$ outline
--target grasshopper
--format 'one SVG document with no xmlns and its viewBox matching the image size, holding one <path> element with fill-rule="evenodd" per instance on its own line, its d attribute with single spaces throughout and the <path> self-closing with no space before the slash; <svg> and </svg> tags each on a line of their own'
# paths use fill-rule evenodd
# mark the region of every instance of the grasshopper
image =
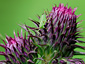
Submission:
<svg viewBox="0 0 85 64">
<path fill-rule="evenodd" d="M 40 21 L 39 28 L 42 29 L 43 29 L 47 19 L 46 18 L 46 14 L 44 13 L 40 18 L 39 23 Z"/>
</svg>

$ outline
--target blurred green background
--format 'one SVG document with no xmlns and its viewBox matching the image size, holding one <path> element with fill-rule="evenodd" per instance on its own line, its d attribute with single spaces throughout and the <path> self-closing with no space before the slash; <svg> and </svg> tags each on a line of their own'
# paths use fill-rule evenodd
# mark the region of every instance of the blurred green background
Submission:
<svg viewBox="0 0 85 64">
<path fill-rule="evenodd" d="M 78 8 L 76 12 L 76 15 L 82 14 L 78 19 L 77 21 L 84 20 L 85 20 L 84 18 L 85 16 L 85 0 L 0 0 L 0 33 L 4 38 L 7 33 L 8 36 L 12 36 L 13 38 L 13 31 L 15 30 L 16 33 L 18 29 L 20 32 L 21 27 L 18 26 L 18 24 L 23 23 L 21 24 L 26 24 L 30 26 L 34 26 L 34 24 L 30 21 L 28 19 L 29 17 L 35 20 L 38 20 L 36 16 L 37 14 L 41 15 L 44 11 L 45 10 L 49 9 L 47 10 L 51 11 L 52 9 L 52 5 L 55 5 L 55 3 L 58 7 L 59 3 L 63 3 L 64 5 L 68 4 L 69 8 L 71 6 L 73 8 L 77 7 Z M 75 59 L 75 57 L 80 58 L 84 58 L 83 60 L 85 61 L 85 55 L 81 56 L 74 56 Z M 83 28 L 85 27 L 84 23 L 85 25 L 85 21 L 84 21 L 79 25 Z M 0 56 L 0 60 L 4 60 L 5 58 L 2 56 Z M 77 50 L 85 52 L 84 50 L 78 49 L 74 49 Z M 84 35 L 82 36 L 85 36 L 85 32 L 84 32 L 80 34 Z M 0 50 L 4 51 L 4 49 L 0 47 Z M 85 46 L 85 44 L 80 44 L 83 46 Z M 4 43 L 1 41 L 0 39 L 0 43 Z M 85 31 L 85 29 L 81 30 L 84 31 Z M 84 39 L 81 40 L 85 41 Z"/>
</svg>

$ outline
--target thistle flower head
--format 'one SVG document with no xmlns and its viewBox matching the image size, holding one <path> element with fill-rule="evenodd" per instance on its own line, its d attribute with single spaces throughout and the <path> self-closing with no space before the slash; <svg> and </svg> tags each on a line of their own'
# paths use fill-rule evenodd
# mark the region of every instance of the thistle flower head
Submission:
<svg viewBox="0 0 85 64">
<path fill-rule="evenodd" d="M 21 36 L 19 36 L 19 31 L 18 34 L 18 38 L 15 34 L 15 31 L 14 34 L 14 38 L 6 36 L 6 39 L 7 43 L 3 40 L 5 44 L 6 45 L 0 44 L 1 47 L 5 48 L 5 52 L 1 52 L 0 50 L 0 55 L 4 55 L 6 59 L 7 60 L 4 60 L 0 61 L 0 62 L 8 64 L 24 64 L 25 62 L 25 64 L 29 63 L 33 63 L 33 61 L 32 61 L 35 54 L 36 56 L 34 57 L 37 57 L 37 55 L 35 51 L 34 50 L 35 47 L 31 44 L 29 38 L 26 39 L 26 33 L 23 38 L 22 34 L 22 30 L 21 32 Z"/>
<path fill-rule="evenodd" d="M 75 43 L 79 42 L 80 43 L 85 43 L 82 41 L 76 39 L 78 38 L 82 38 L 80 35 L 79 31 L 76 29 L 78 29 L 77 26 L 78 23 L 76 22 L 78 17 L 81 15 L 76 16 L 78 15 L 75 15 L 75 12 L 77 8 L 72 9 L 71 7 L 68 8 L 67 4 L 65 7 L 63 4 L 59 4 L 59 7 L 55 6 L 53 7 L 51 12 L 47 12 L 45 13 L 46 15 L 46 24 L 45 22 L 44 26 L 42 25 L 44 28 L 40 28 L 39 25 L 39 23 L 40 25 L 42 21 L 42 19 L 40 23 L 38 22 L 31 19 L 29 19 L 37 25 L 37 28 L 27 26 L 28 25 L 24 25 L 27 27 L 24 29 L 27 30 L 27 28 L 33 30 L 35 33 L 35 37 L 36 37 L 40 40 L 36 43 L 39 44 L 41 48 L 40 47 L 41 51 L 39 52 L 40 56 L 41 54 L 42 60 L 46 60 L 47 63 L 51 63 L 49 62 L 53 60 L 53 59 L 57 59 L 58 61 L 53 61 L 57 63 L 57 62 L 59 63 L 59 59 L 62 58 L 67 58 L 66 61 L 68 58 L 72 58 L 74 56 L 72 55 L 81 54 L 83 53 L 76 51 L 73 50 L 76 48 L 80 48 L 84 49 L 85 47 L 80 46 L 75 44 Z M 60 63 L 66 62 L 65 63 L 67 62 L 65 61 L 60 61 Z M 43 17 L 38 16 L 39 20 L 40 19 Z M 42 49 L 44 49 L 45 52 L 44 53 Z M 43 56 L 42 54 L 43 52 Z M 48 58 L 49 56 L 49 60 Z M 37 29 L 38 28 L 40 29 Z"/>
</svg>

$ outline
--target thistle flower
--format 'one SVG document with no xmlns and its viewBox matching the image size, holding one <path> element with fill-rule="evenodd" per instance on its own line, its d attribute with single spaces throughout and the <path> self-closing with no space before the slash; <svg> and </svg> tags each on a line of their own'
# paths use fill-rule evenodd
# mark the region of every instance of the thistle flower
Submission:
<svg viewBox="0 0 85 64">
<path fill-rule="evenodd" d="M 75 21 L 77 20 L 77 19 L 81 14 L 77 16 L 76 14 L 75 16 L 75 12 L 77 8 L 74 8 L 74 10 L 70 7 L 68 8 L 67 4 L 65 7 L 63 4 L 59 4 L 59 7 L 56 6 L 56 5 L 53 7 L 51 12 L 45 12 L 44 14 L 43 13 L 41 17 L 39 15 L 38 18 L 39 18 L 41 22 L 38 22 L 31 19 L 30 20 L 36 24 L 37 28 L 26 26 L 28 25 L 23 25 L 22 27 L 30 33 L 29 29 L 33 30 L 35 32 L 35 36 L 33 37 L 36 37 L 40 40 L 37 42 L 38 46 L 39 44 L 42 50 L 40 54 L 40 51 L 39 53 L 41 56 L 42 60 L 46 60 L 41 62 L 43 63 L 45 62 L 46 64 L 51 62 L 55 59 L 57 59 L 56 63 L 57 62 L 58 62 L 64 58 L 66 59 L 66 60 L 71 58 L 72 60 L 73 55 L 78 55 L 76 54 L 82 55 L 80 54 L 85 54 L 85 53 L 76 51 L 73 50 L 76 48 L 80 48 L 85 49 L 85 47 L 83 47 L 75 44 L 78 42 L 79 43 L 85 43 L 85 42 L 78 40 L 76 39 L 80 38 L 84 38 L 80 35 L 80 31 L 78 31 L 78 27 L 76 26 L 80 23 Z M 45 17 L 43 17 L 44 15 L 45 13 L 46 14 L 46 19 L 44 20 L 42 20 L 40 19 Z M 42 26 L 43 28 L 40 27 L 42 22 L 43 22 Z M 43 23 L 46 22 L 45 24 Z M 33 35 L 32 33 L 31 35 Z M 75 60 L 74 62 L 76 62 Z"/>
<path fill-rule="evenodd" d="M 6 41 L 8 42 L 6 43 L 3 39 L 4 43 L 5 43 L 5 45 L 2 44 L 0 44 L 1 47 L 5 48 L 5 52 L 2 52 L 0 51 L 0 55 L 4 55 L 6 59 L 6 60 L 2 60 L 2 61 L 0 61 L 0 62 L 2 62 L 2 63 L 6 63 L 6 64 L 27 64 L 27 63 L 34 63 L 32 60 L 33 60 L 34 55 L 35 57 L 37 57 L 36 52 L 34 50 L 35 47 L 32 44 L 30 44 L 31 41 L 29 40 L 29 37 L 26 39 L 26 34 L 25 33 L 23 38 L 22 31 L 21 31 L 21 36 L 19 36 L 19 32 L 16 33 L 18 34 L 18 37 L 15 35 L 15 32 L 14 32 L 14 38 L 6 36 Z M 35 55 L 36 55 L 36 56 Z"/>
<path fill-rule="evenodd" d="M 65 7 L 63 4 L 59 4 L 58 8 L 56 5 L 53 7 L 51 12 L 47 11 L 49 12 L 44 12 L 41 17 L 38 14 L 39 21 L 41 22 L 35 21 L 31 19 L 30 20 L 36 24 L 37 28 L 28 26 L 23 24 L 21 25 L 20 26 L 25 29 L 28 33 L 27 39 L 26 37 L 26 33 L 23 38 L 22 33 L 21 31 L 21 35 L 20 37 L 18 32 L 18 37 L 17 37 L 14 32 L 14 38 L 6 36 L 7 43 L 3 40 L 5 44 L 6 45 L 0 44 L 1 47 L 5 48 L 5 52 L 0 52 L 0 55 L 4 55 L 6 58 L 6 60 L 4 61 L 0 61 L 3 62 L 13 64 L 13 63 L 18 64 L 40 64 L 38 63 L 45 64 L 84 64 L 84 62 L 80 59 L 75 58 L 75 59 L 72 58 L 74 54 L 75 55 L 85 55 L 85 53 L 83 52 L 74 51 L 75 48 L 80 48 L 85 49 L 85 47 L 78 45 L 76 45 L 77 41 L 79 43 L 85 43 L 85 42 L 78 40 L 76 39 L 80 38 L 84 38 L 80 35 L 80 31 L 78 31 L 78 27 L 76 26 L 80 23 L 75 21 L 77 20 L 77 18 L 81 15 L 75 15 L 75 12 L 77 8 L 74 8 L 74 10 L 70 7 L 68 8 L 67 4 Z M 34 31 L 33 32 L 36 34 L 31 33 L 30 29 Z"/>
</svg>

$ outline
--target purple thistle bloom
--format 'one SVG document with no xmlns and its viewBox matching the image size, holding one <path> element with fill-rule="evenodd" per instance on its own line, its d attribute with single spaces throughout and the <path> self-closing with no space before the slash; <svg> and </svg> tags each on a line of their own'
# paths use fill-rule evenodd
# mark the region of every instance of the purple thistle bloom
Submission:
<svg viewBox="0 0 85 64">
<path fill-rule="evenodd" d="M 26 39 L 26 35 L 25 33 L 23 38 L 22 31 L 21 32 L 21 36 L 19 36 L 19 32 L 17 32 L 18 36 L 18 38 L 15 34 L 15 31 L 14 34 L 14 38 L 6 36 L 6 39 L 7 43 L 3 40 L 5 44 L 6 45 L 0 44 L 1 47 L 5 48 L 5 52 L 1 52 L 0 50 L 0 55 L 4 55 L 6 59 L 7 60 L 0 61 L 1 62 L 7 63 L 10 64 L 20 64 L 27 63 L 25 64 L 30 63 L 35 63 L 31 60 L 33 60 L 33 57 L 31 56 L 36 55 L 35 57 L 37 57 L 36 53 L 33 48 L 34 47 L 35 48 L 32 44 L 28 43 L 30 42 L 29 38 Z M 11 61 L 11 59 L 12 59 L 12 60 Z"/>
<path fill-rule="evenodd" d="M 55 6 L 53 7 L 51 12 L 45 12 L 47 20 L 44 26 L 44 28 L 40 29 L 39 26 L 40 23 L 31 19 L 30 20 L 36 24 L 37 28 L 26 26 L 28 25 L 23 26 L 25 25 L 21 26 L 27 31 L 27 29 L 30 29 L 34 31 L 35 32 L 35 36 L 38 38 L 40 38 L 39 42 L 37 42 L 41 47 L 44 46 L 45 48 L 46 44 L 48 46 L 44 49 L 50 49 L 51 47 L 53 51 L 51 51 L 53 52 L 48 54 L 52 54 L 54 51 L 58 51 L 56 52 L 57 56 L 56 57 L 65 58 L 72 58 L 74 54 L 75 55 L 80 55 L 85 54 L 85 53 L 76 51 L 73 50 L 76 48 L 80 48 L 85 49 L 85 47 L 84 47 L 74 44 L 78 42 L 79 43 L 85 43 L 84 41 L 76 40 L 79 38 L 84 38 L 80 35 L 80 31 L 78 31 L 77 25 L 80 23 L 75 21 L 77 20 L 77 19 L 81 14 L 77 16 L 76 14 L 75 16 L 75 12 L 77 8 L 74 8 L 74 10 L 70 7 L 68 8 L 67 4 L 65 7 L 63 4 L 59 4 L 59 7 Z M 37 17 L 40 19 L 40 16 Z M 53 58 L 54 57 L 56 56 L 54 54 Z M 46 60 L 48 58 L 44 59 Z M 46 51 L 49 52 L 48 50 Z M 38 29 L 39 27 L 39 31 Z M 32 33 L 31 35 L 33 35 Z M 47 57 L 49 56 L 45 56 Z M 56 59 L 58 58 L 55 58 Z"/>
</svg>

